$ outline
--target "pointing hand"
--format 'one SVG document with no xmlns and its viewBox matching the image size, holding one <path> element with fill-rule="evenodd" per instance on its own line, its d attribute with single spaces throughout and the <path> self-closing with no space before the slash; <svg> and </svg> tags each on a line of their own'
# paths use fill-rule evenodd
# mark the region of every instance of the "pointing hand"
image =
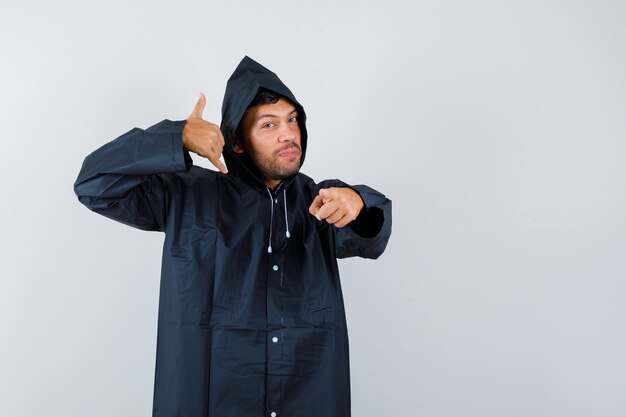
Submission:
<svg viewBox="0 0 626 417">
<path fill-rule="evenodd" d="M 222 153 L 225 141 L 218 125 L 207 121 L 202 118 L 202 114 L 207 100 L 202 92 L 193 110 L 187 119 L 182 133 L 183 141 L 183 147 L 189 151 L 206 158 L 217 168 L 224 173 L 228 173 L 227 169 L 219 159 Z"/>
<path fill-rule="evenodd" d="M 359 194 L 350 188 L 344 187 L 321 189 L 309 208 L 309 212 L 319 220 L 325 220 L 330 224 L 334 224 L 338 229 L 347 225 L 358 217 L 364 207 L 364 203 Z"/>
</svg>

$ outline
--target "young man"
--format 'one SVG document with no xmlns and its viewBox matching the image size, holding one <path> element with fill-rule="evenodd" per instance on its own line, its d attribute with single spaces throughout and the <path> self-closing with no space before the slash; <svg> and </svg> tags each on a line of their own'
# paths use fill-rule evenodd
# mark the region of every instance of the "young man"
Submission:
<svg viewBox="0 0 626 417">
<path fill-rule="evenodd" d="M 317 183 L 300 172 L 307 148 L 306 115 L 301 105 L 275 74 L 246 56 L 228 81 L 222 109 L 222 129 L 201 118 L 206 99 L 202 95 L 188 119 L 174 122 L 166 120 L 146 130 L 133 129 L 87 156 L 74 187 L 80 201 L 93 211 L 141 229 L 165 231 L 161 280 L 153 416 L 158 417 L 350 417 L 348 341 L 344 308 L 336 258 L 355 256 L 376 258 L 383 252 L 391 231 L 391 201 L 367 186 L 349 186 L 335 179 Z M 209 159 L 221 172 L 215 172 L 192 165 L 189 151 Z M 218 161 L 223 151 L 226 167 Z"/>
</svg>

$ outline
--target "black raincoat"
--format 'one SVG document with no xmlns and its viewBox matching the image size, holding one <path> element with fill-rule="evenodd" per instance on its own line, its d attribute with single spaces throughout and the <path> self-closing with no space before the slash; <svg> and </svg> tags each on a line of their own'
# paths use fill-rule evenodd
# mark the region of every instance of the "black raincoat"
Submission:
<svg viewBox="0 0 626 417">
<path fill-rule="evenodd" d="M 79 200 L 91 210 L 139 229 L 165 232 L 161 274 L 153 417 L 350 417 L 350 398 L 348 340 L 343 301 L 336 258 L 355 256 L 377 258 L 384 250 L 391 231 L 391 203 L 385 196 L 366 186 L 350 186 L 361 195 L 366 207 L 359 217 L 341 230 L 309 215 L 308 208 L 321 188 L 348 186 L 336 179 L 316 183 L 301 172 L 285 180 L 273 190 L 266 187 L 248 161 L 232 151 L 233 134 L 251 100 L 261 86 L 286 96 L 298 107 L 303 160 L 307 141 L 304 109 L 275 74 L 246 56 L 228 81 L 222 109 L 222 130 L 226 140 L 223 154 L 230 173 L 224 174 L 193 165 L 182 145 L 182 131 L 185 121 L 163 121 L 145 130 L 134 128 L 86 157 L 74 187 Z"/>
</svg>

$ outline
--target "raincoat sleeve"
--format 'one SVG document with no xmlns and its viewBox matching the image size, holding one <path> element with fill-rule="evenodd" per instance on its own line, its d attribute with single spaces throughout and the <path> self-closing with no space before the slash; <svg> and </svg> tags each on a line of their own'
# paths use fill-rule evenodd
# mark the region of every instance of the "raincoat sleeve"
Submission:
<svg viewBox="0 0 626 417">
<path fill-rule="evenodd" d="M 166 175 L 189 170 L 192 164 L 191 156 L 182 147 L 182 130 L 186 121 L 175 121 L 165 120 L 145 130 L 135 128 L 101 147 L 86 157 L 74 186 L 74 190 L 80 202 L 93 211 L 123 223 L 143 230 L 158 231 L 165 230 L 169 197 Z"/>
<path fill-rule="evenodd" d="M 373 259 L 377 259 L 384 251 L 391 233 L 391 201 L 377 191 L 365 185 L 349 185 L 337 180 L 326 180 L 317 185 L 317 193 L 321 188 L 338 187 L 349 187 L 358 193 L 364 202 L 364 209 L 358 217 L 346 227 L 338 228 L 333 227 L 335 239 L 335 252 L 337 258 L 344 258 L 356 256 Z"/>
</svg>

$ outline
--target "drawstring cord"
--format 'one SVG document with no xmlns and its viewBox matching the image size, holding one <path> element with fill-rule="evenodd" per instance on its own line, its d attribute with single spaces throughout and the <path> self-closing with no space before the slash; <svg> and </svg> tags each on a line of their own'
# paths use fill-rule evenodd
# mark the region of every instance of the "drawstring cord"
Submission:
<svg viewBox="0 0 626 417">
<path fill-rule="evenodd" d="M 273 198 L 271 192 L 267 187 L 266 189 L 270 198 L 271 215 L 270 222 L 269 235 L 267 252 L 272 254 L 272 247 L 271 243 L 272 239 L 273 219 Z"/>
<path fill-rule="evenodd" d="M 287 208 L 286 190 L 287 189 L 283 188 L 284 200 L 285 217 L 286 229 L 286 237 L 289 238 L 290 238 L 290 234 L 288 221 Z"/>
<path fill-rule="evenodd" d="M 271 192 L 269 188 L 266 188 L 270 199 L 271 211 L 270 226 L 268 244 L 267 253 L 272 253 L 272 244 L 273 218 L 274 211 L 273 207 L 274 203 L 274 199 Z M 286 233 L 286 237 L 290 239 L 290 233 L 289 229 L 288 216 L 287 204 L 286 193 L 286 189 L 283 189 L 284 209 L 285 213 Z"/>
</svg>

